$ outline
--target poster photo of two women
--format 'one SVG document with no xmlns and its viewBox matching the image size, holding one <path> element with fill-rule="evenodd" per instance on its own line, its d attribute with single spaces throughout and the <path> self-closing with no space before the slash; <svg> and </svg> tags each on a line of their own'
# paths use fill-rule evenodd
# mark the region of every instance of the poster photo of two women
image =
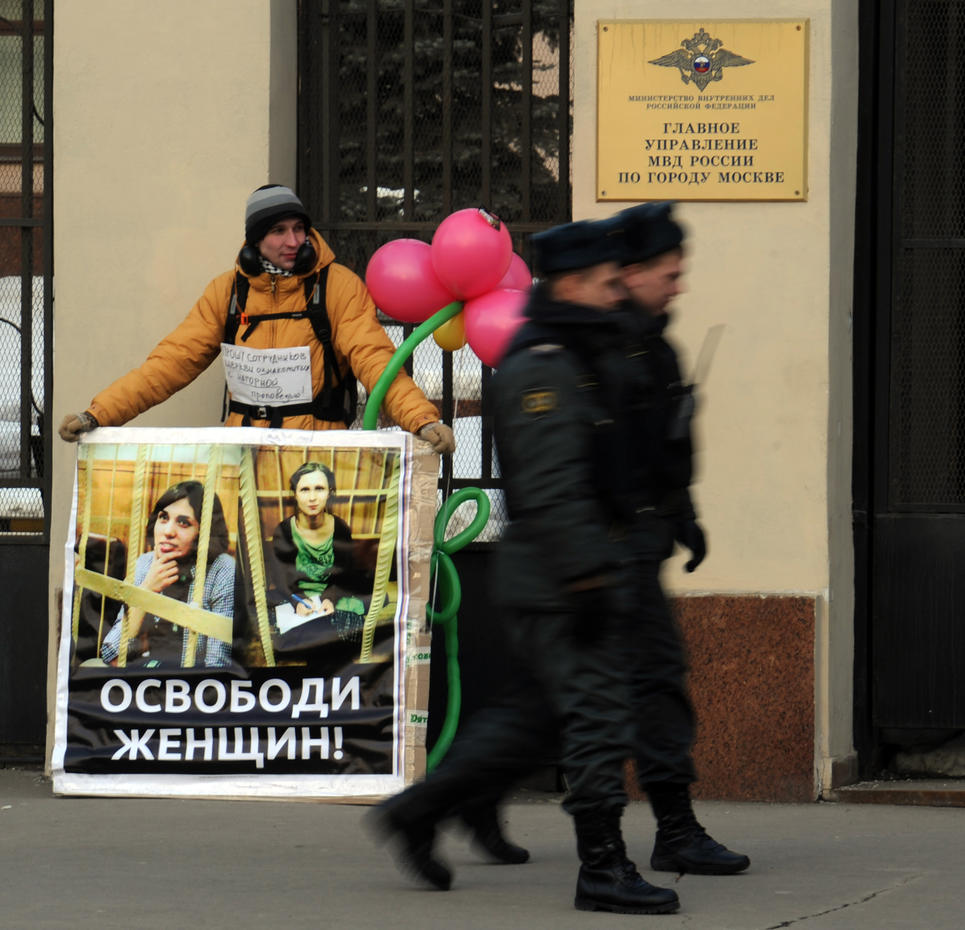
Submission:
<svg viewBox="0 0 965 930">
<path fill-rule="evenodd" d="M 72 525 L 66 556 L 62 635 L 59 654 L 57 752 L 62 774 L 102 782 L 143 774 L 183 780 L 249 778 L 265 773 L 322 777 L 399 775 L 402 755 L 412 440 L 404 432 L 305 432 L 244 429 L 169 430 L 100 429 L 79 445 Z"/>
</svg>

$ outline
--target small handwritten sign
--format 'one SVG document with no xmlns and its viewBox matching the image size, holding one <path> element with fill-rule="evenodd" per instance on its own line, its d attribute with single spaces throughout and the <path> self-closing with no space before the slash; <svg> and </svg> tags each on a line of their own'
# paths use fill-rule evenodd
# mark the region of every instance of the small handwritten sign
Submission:
<svg viewBox="0 0 965 930">
<path fill-rule="evenodd" d="M 312 397 L 311 371 L 309 350 L 308 346 L 279 349 L 256 349 L 222 343 L 221 349 L 227 384 L 233 398 L 246 404 L 274 406 L 310 401 Z"/>
</svg>

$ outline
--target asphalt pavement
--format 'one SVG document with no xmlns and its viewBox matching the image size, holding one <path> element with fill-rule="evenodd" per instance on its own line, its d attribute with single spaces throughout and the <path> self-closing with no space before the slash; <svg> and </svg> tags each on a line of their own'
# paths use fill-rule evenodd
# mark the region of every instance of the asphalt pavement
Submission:
<svg viewBox="0 0 965 930">
<path fill-rule="evenodd" d="M 682 909 L 675 915 L 640 916 L 588 913 L 572 908 L 577 865 L 572 827 L 556 793 L 521 791 L 507 808 L 508 835 L 531 850 L 531 862 L 520 866 L 492 865 L 478 857 L 455 828 L 443 835 L 439 851 L 456 873 L 449 892 L 422 890 L 397 871 L 387 849 L 376 843 L 364 822 L 367 806 L 311 801 L 245 801 L 58 797 L 39 769 L 0 768 L 0 926 L 3 930 L 208 928 L 300 930 L 304 928 L 495 928 L 499 930 L 560 930 L 647 926 L 741 930 L 864 930 L 965 928 L 965 808 L 841 803 L 792 804 L 696 802 L 697 815 L 713 836 L 752 858 L 748 873 L 726 877 L 677 876 L 648 869 L 654 822 L 646 804 L 632 803 L 623 820 L 630 851 L 647 880 L 676 888 Z"/>
</svg>

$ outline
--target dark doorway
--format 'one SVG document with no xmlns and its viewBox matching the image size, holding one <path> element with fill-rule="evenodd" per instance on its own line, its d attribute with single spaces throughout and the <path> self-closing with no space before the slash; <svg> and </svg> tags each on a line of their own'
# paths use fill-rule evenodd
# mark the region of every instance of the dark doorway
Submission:
<svg viewBox="0 0 965 930">
<path fill-rule="evenodd" d="M 965 123 L 965 3 L 892 0 L 862 5 L 862 121 L 859 149 L 861 188 L 858 207 L 855 343 L 856 368 L 855 507 L 858 575 L 856 737 L 865 771 L 888 768 L 897 752 L 940 745 L 965 730 L 965 306 L 965 164 L 961 152 L 961 128 Z"/>
<path fill-rule="evenodd" d="M 52 37 L 52 0 L 23 0 L 3 6 L 8 18 L 0 15 L 0 134 L 0 588 L 5 594 L 0 620 L 0 763 L 11 760 L 42 761 L 45 741 L 48 616 L 49 491 L 51 367 L 52 271 L 51 245 Z"/>
</svg>

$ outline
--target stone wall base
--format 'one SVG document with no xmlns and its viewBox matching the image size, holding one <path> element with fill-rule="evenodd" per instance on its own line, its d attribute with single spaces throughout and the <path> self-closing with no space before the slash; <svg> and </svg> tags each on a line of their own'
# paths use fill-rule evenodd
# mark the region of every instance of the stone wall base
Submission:
<svg viewBox="0 0 965 930">
<path fill-rule="evenodd" d="M 696 595 L 677 597 L 672 603 L 687 646 L 691 667 L 690 688 L 699 724 L 694 754 L 699 779 L 691 791 L 695 798 L 784 802 L 808 802 L 816 799 L 815 758 L 815 681 L 814 660 L 816 601 L 810 596 Z M 644 798 L 629 771 L 628 782 L 632 799 Z"/>
</svg>

